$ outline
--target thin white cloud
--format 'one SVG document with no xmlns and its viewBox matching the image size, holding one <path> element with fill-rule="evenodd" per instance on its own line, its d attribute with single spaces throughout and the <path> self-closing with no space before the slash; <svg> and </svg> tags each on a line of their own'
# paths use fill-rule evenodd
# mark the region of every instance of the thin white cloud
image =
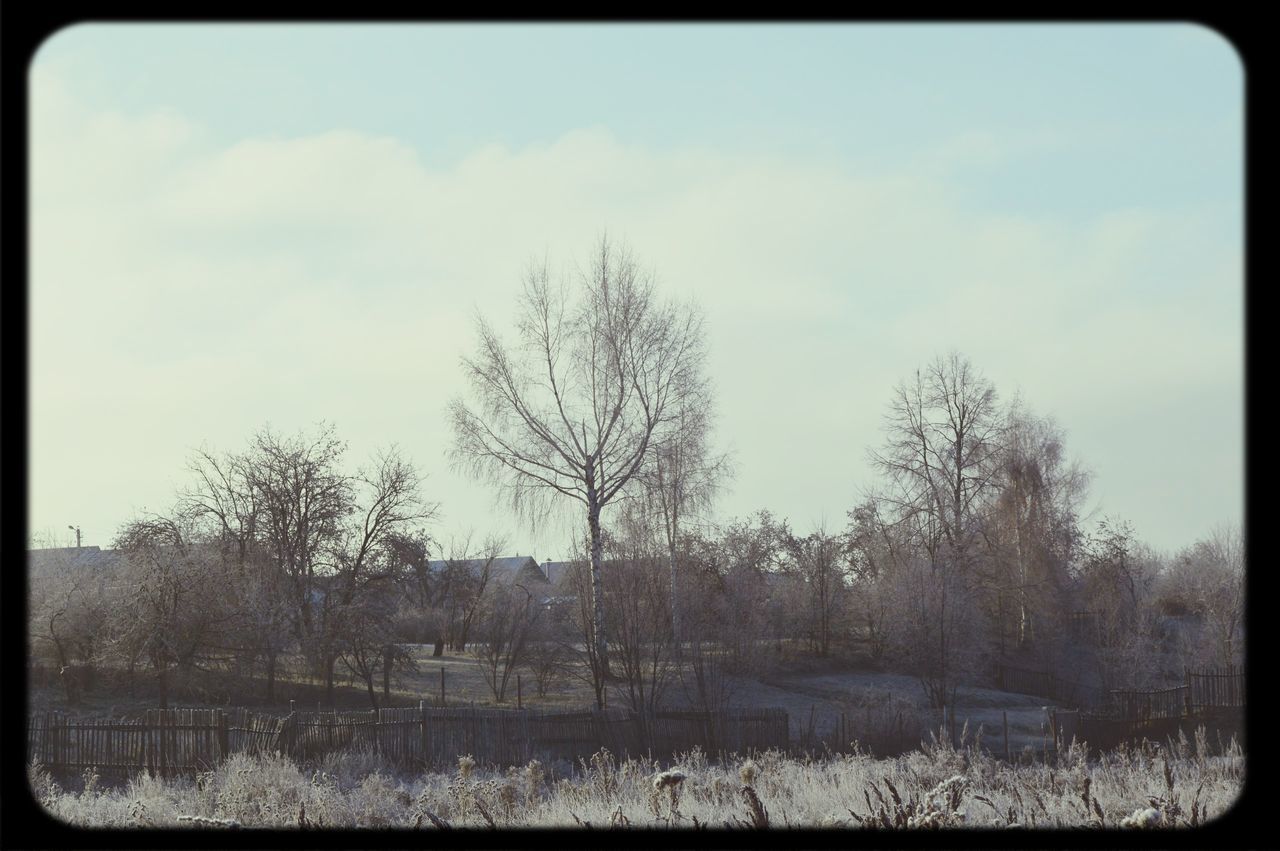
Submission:
<svg viewBox="0 0 1280 851">
<path fill-rule="evenodd" d="M 1143 410 L 1155 395 L 1204 393 L 1233 383 L 1240 365 L 1238 252 L 1203 225 L 1213 211 L 1124 210 L 1083 225 L 971 210 L 943 174 L 917 170 L 862 175 L 833 162 L 808 162 L 689 149 L 659 152 L 628 144 L 603 128 L 586 128 L 523 150 L 483 147 L 449 169 L 428 169 L 405 141 L 346 129 L 298 138 L 245 139 L 220 150 L 181 115 L 99 115 L 38 70 L 33 76 L 32 515 L 37 528 L 68 514 L 119 522 L 135 498 L 158 508 L 188 449 L 204 440 L 232 449 L 265 421 L 289 431 L 323 418 L 334 420 L 359 454 L 396 440 L 422 465 L 454 528 L 507 522 L 488 508 L 491 494 L 447 471 L 443 407 L 462 387 L 458 359 L 470 347 L 476 308 L 500 326 L 512 321 L 511 299 L 528 260 L 543 255 L 569 269 L 604 228 L 629 242 L 671 295 L 696 298 L 709 318 L 723 439 L 736 448 L 741 475 L 722 512 L 739 515 L 763 506 L 796 518 L 841 516 L 868 475 L 864 450 L 880 441 L 879 416 L 896 381 L 940 351 L 959 347 L 1010 393 L 1016 387 L 1087 434 L 1092 411 Z M 1171 450 L 1204 425 L 1193 412 L 1153 433 L 1131 424 L 1108 435 L 1119 446 L 1165 440 Z M 1138 512 L 1147 486 L 1121 469 L 1096 469 L 1115 512 Z M 949 157 L 993 163 L 1011 151 L 980 132 L 957 142 Z M 1226 469 L 1198 487 L 1228 498 L 1241 476 Z M 515 539 L 558 556 L 564 537 L 512 532 Z M 1159 531 L 1152 511 L 1151 533 L 1200 526 L 1189 510 Z M 1171 267 L 1160 258 L 1169 251 L 1197 259 Z M 1168 487 L 1189 486 L 1170 471 Z"/>
</svg>

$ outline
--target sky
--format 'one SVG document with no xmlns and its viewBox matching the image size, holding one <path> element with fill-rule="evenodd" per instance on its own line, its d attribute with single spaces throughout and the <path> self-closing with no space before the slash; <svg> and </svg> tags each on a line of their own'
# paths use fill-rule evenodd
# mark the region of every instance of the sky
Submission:
<svg viewBox="0 0 1280 851">
<path fill-rule="evenodd" d="M 798 530 L 844 527 L 846 513 L 877 480 L 866 454 L 883 443 L 882 420 L 895 385 L 940 353 L 963 352 L 1007 400 L 1016 395 L 1066 430 L 1068 453 L 1093 473 L 1086 514 L 1124 518 L 1153 547 L 1170 552 L 1243 515 L 1243 68 L 1232 46 L 1215 32 L 1192 24 L 1026 25 L 459 25 L 95 25 L 62 29 L 41 46 L 30 65 L 29 538 L 55 541 L 108 547 L 120 526 L 140 512 L 168 510 L 194 448 L 237 451 L 264 425 L 287 435 L 332 422 L 354 468 L 393 443 L 426 475 L 424 496 L 441 504 L 433 532 L 440 543 L 504 534 L 508 553 L 566 558 L 576 529 L 571 519 L 534 529 L 515 521 L 493 491 L 449 468 L 448 400 L 467 395 L 459 360 L 475 348 L 477 314 L 513 334 L 521 275 L 536 258 L 568 271 L 606 231 L 655 274 L 661 294 L 696 301 L 706 316 L 717 412 L 715 444 L 733 455 L 737 472 L 709 519 L 722 521 L 766 508 Z"/>
</svg>

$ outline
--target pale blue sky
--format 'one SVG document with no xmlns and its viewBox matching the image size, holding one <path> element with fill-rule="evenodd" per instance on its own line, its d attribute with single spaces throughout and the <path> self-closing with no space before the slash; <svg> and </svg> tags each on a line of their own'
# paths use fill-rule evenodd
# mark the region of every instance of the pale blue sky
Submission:
<svg viewBox="0 0 1280 851">
<path fill-rule="evenodd" d="M 563 556 L 565 532 L 522 532 L 444 464 L 444 402 L 461 389 L 457 361 L 473 340 L 469 318 L 476 306 L 501 324 L 529 257 L 576 260 L 603 228 L 627 240 L 672 294 L 697 298 L 708 314 L 724 444 L 736 452 L 740 474 L 721 516 L 768 507 L 803 529 L 823 518 L 837 525 L 871 475 L 865 461 L 893 384 L 941 350 L 960 348 L 1009 396 L 1016 390 L 1067 428 L 1071 449 L 1094 471 L 1097 509 L 1129 518 L 1152 544 L 1171 549 L 1242 513 L 1242 184 L 1243 70 L 1231 46 L 1194 25 L 1002 26 L 958 25 L 359 25 L 78 26 L 53 36 L 32 63 L 32 531 L 83 525 L 89 543 L 105 544 L 133 509 L 166 507 L 191 445 L 237 448 L 265 420 L 288 432 L 327 417 L 352 444 L 353 461 L 395 440 L 430 474 L 428 491 L 446 510 L 439 534 L 507 527 L 514 551 Z"/>
</svg>

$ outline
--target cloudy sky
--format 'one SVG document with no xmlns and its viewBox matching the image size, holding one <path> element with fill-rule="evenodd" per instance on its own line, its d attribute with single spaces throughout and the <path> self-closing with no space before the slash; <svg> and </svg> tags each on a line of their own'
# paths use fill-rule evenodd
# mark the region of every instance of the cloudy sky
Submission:
<svg viewBox="0 0 1280 851">
<path fill-rule="evenodd" d="M 867 462 L 894 384 L 940 352 L 963 351 L 1007 399 L 1016 393 L 1066 428 L 1069 450 L 1094 473 L 1089 508 L 1125 518 L 1155 547 L 1172 550 L 1243 514 L 1243 69 L 1229 43 L 1193 25 L 1028 26 L 696 25 L 79 26 L 47 40 L 31 65 L 30 532 L 105 546 L 134 512 L 168 508 L 192 448 L 239 449 L 264 424 L 289 434 L 328 419 L 348 442 L 352 465 L 394 442 L 427 474 L 427 496 L 442 503 L 437 537 L 507 532 L 513 552 L 566 556 L 566 530 L 520 528 L 483 488 L 448 469 L 446 402 L 464 391 L 458 359 L 473 346 L 475 313 L 511 328 L 521 272 L 537 256 L 561 268 L 581 259 L 603 231 L 628 243 L 668 295 L 696 298 L 709 320 L 710 371 L 717 385 L 719 445 L 734 452 L 739 475 L 719 504 L 720 519 L 768 508 L 803 531 L 822 521 L 835 528 L 873 477 Z"/>
</svg>

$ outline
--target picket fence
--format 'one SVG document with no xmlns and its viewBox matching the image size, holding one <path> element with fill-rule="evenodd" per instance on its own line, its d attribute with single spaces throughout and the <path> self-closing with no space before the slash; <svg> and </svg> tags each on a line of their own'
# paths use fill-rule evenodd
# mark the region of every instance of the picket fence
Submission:
<svg viewBox="0 0 1280 851">
<path fill-rule="evenodd" d="M 995 679 L 997 687 L 1005 691 L 1046 697 L 1075 708 L 1089 708 L 1105 705 L 1107 698 L 1105 690 L 1056 675 L 1049 671 L 1039 671 L 1001 664 L 997 666 Z"/>
<path fill-rule="evenodd" d="M 642 714 L 620 709 L 556 712 L 460 707 L 429 707 L 424 704 L 416 708 L 391 708 L 365 712 L 297 712 L 281 717 L 242 710 L 149 709 L 141 719 L 81 720 L 46 712 L 28 718 L 28 757 L 55 772 L 79 772 L 89 768 L 106 775 L 129 775 L 143 770 L 164 776 L 207 771 L 233 753 L 281 752 L 299 761 L 313 761 L 338 750 L 363 748 L 376 752 L 389 763 L 413 769 L 448 767 L 464 753 L 485 764 L 510 766 L 533 760 L 586 759 L 603 747 L 618 755 L 666 757 L 698 747 L 711 754 L 789 748 L 786 710 L 771 708 L 714 712 L 670 711 Z"/>
<path fill-rule="evenodd" d="M 1103 716 L 1118 720 L 1144 721 L 1187 717 L 1218 709 L 1237 709 L 1245 706 L 1243 671 L 1232 667 L 1222 669 L 1184 670 L 1184 683 L 1169 688 L 1149 690 L 1105 690 L 1061 678 L 1050 672 L 999 665 L 996 670 L 996 685 L 1004 690 L 1047 697 L 1094 716 Z"/>
</svg>

